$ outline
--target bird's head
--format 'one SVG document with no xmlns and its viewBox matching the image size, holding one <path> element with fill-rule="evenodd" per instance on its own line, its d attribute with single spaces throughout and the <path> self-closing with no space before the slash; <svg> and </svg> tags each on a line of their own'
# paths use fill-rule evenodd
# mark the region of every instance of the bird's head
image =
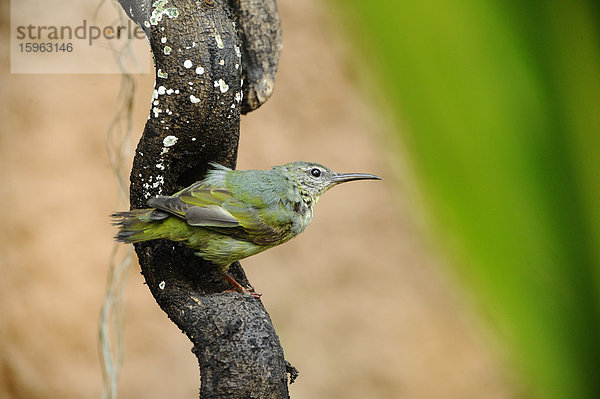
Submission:
<svg viewBox="0 0 600 399">
<path fill-rule="evenodd" d="M 292 162 L 282 166 L 284 172 L 298 187 L 302 195 L 310 197 L 315 203 L 321 195 L 330 188 L 340 183 L 357 180 L 382 180 L 379 176 L 369 174 L 357 173 L 336 173 L 321 164 L 310 162 Z"/>
</svg>

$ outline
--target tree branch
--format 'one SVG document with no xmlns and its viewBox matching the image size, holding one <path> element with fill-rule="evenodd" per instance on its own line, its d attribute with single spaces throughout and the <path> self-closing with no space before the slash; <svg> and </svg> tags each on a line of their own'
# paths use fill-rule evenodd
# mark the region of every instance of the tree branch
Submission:
<svg viewBox="0 0 600 399">
<path fill-rule="evenodd" d="M 258 108 L 270 95 L 279 56 L 281 33 L 275 1 L 175 0 L 121 0 L 121 4 L 130 17 L 143 27 L 149 39 L 155 62 L 156 80 L 150 115 L 137 148 L 131 175 L 130 198 L 132 209 L 146 207 L 146 201 L 153 196 L 171 194 L 202 178 L 211 161 L 235 168 L 239 133 L 240 113 Z M 183 245 L 165 240 L 136 244 L 136 250 L 144 277 L 157 303 L 169 317 L 191 340 L 200 366 L 202 398 L 288 398 L 286 364 L 278 337 L 262 303 L 250 296 L 226 291 L 230 288 L 213 265 L 196 256 Z M 241 284 L 249 284 L 240 263 L 235 262 L 229 271 Z M 271 89 L 265 90 L 265 82 L 270 80 Z M 246 80 L 242 88 L 243 69 Z"/>
</svg>

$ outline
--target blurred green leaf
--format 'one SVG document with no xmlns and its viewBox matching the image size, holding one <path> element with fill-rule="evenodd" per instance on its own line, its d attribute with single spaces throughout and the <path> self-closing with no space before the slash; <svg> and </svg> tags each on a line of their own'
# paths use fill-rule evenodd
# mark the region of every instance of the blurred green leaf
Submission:
<svg viewBox="0 0 600 399">
<path fill-rule="evenodd" d="M 334 0 L 373 74 L 377 76 L 379 86 L 406 129 L 400 132 L 407 146 L 441 236 L 447 240 L 458 273 L 472 291 L 494 327 L 512 350 L 512 359 L 532 395 L 539 398 L 600 398 L 600 62 L 599 5 L 592 1 L 568 1 L 464 0 L 454 1 L 428 0 L 419 2 Z"/>
</svg>

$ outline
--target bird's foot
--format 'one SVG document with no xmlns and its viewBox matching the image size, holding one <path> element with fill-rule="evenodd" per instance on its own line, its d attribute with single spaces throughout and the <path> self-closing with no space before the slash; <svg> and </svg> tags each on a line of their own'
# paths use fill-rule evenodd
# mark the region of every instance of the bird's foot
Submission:
<svg viewBox="0 0 600 399">
<path fill-rule="evenodd" d="M 258 293 L 254 291 L 252 287 L 249 288 L 243 287 L 240 289 L 234 289 L 223 291 L 226 292 L 235 292 L 240 293 L 249 294 L 256 299 L 260 299 L 260 298 L 262 295 L 262 293 Z"/>
<path fill-rule="evenodd" d="M 238 292 L 252 295 L 255 299 L 259 299 L 262 295 L 263 294 L 255 292 L 253 287 L 245 287 L 243 286 L 234 279 L 231 275 L 227 273 L 223 273 L 225 279 L 236 289 L 232 290 L 228 290 L 225 292 Z"/>
</svg>

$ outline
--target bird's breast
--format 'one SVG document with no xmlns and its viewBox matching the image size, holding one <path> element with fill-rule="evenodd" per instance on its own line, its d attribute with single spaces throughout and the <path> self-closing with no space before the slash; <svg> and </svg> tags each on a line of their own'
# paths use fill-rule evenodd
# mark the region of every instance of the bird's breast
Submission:
<svg viewBox="0 0 600 399">
<path fill-rule="evenodd" d="M 312 204 L 311 202 L 307 202 L 305 199 L 301 199 L 300 201 L 294 202 L 292 208 L 295 215 L 295 220 L 296 224 L 295 229 L 298 233 L 302 232 L 310 223 L 312 220 L 313 215 Z"/>
</svg>

